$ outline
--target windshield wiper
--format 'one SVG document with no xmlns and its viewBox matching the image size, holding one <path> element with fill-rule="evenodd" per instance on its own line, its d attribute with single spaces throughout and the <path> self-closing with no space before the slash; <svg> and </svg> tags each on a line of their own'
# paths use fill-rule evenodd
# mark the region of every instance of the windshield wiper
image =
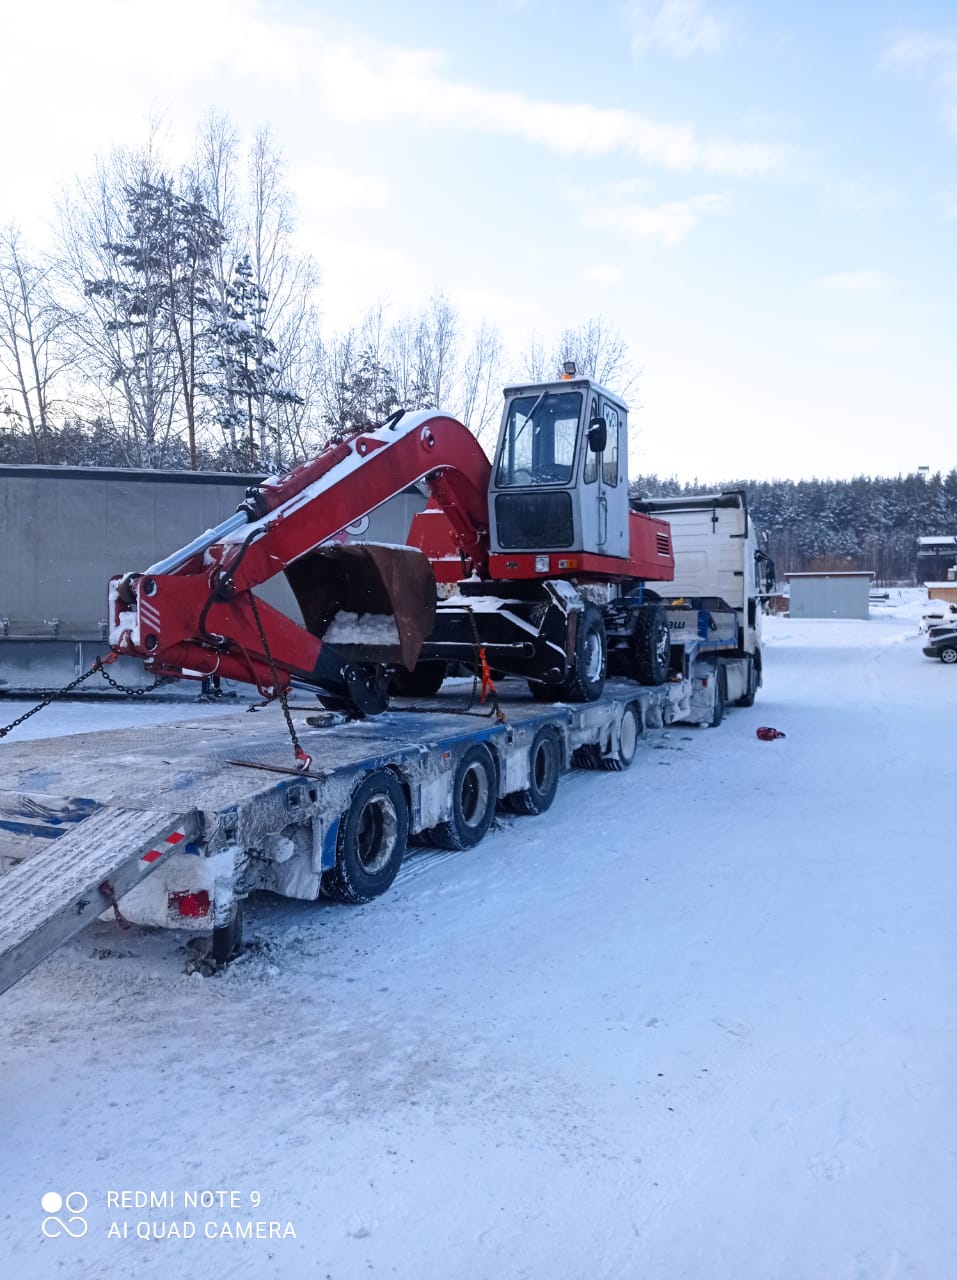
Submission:
<svg viewBox="0 0 957 1280">
<path fill-rule="evenodd" d="M 514 437 L 513 444 L 517 442 L 526 428 L 532 420 L 534 415 L 547 395 L 547 392 L 543 391 L 535 401 L 529 413 L 525 415 L 525 419 L 521 427 Z"/>
</svg>

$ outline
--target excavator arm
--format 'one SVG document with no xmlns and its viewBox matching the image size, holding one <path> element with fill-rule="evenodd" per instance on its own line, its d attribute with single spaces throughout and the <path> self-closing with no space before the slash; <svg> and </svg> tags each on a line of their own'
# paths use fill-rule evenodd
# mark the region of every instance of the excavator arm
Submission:
<svg viewBox="0 0 957 1280">
<path fill-rule="evenodd" d="M 110 584 L 111 643 L 117 654 L 139 656 L 153 674 L 197 678 L 214 675 L 254 683 L 266 696 L 275 696 L 297 677 L 363 708 L 374 695 L 369 670 L 350 665 L 323 637 L 338 610 L 395 618 L 395 645 L 405 666 L 412 668 L 435 617 L 435 582 L 429 561 L 420 551 L 406 547 L 326 545 L 348 526 L 412 484 L 423 482 L 446 516 L 466 574 L 488 577 L 488 489 L 491 466 L 477 441 L 462 424 L 444 414 L 399 413 L 383 425 L 336 444 L 294 470 L 250 488 L 235 515 L 145 571 L 115 577 Z M 255 589 L 283 571 L 300 605 L 305 627 L 256 596 Z"/>
</svg>

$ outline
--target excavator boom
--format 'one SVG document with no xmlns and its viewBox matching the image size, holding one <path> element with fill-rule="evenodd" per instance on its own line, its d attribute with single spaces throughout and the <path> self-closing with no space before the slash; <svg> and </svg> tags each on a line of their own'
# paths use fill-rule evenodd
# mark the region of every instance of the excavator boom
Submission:
<svg viewBox="0 0 957 1280">
<path fill-rule="evenodd" d="M 396 617 L 398 647 L 403 662 L 412 667 L 435 613 L 435 585 L 427 558 L 411 548 L 323 547 L 346 527 L 414 483 L 423 481 L 444 513 L 467 572 L 488 573 L 488 491 L 490 465 L 477 441 L 461 423 L 440 413 L 420 412 L 396 415 L 386 424 L 331 446 L 301 467 L 251 488 L 236 515 L 142 573 L 127 574 L 111 582 L 111 642 L 118 653 L 140 656 L 153 673 L 198 678 L 216 674 L 257 684 L 264 692 L 276 693 L 296 677 L 355 698 L 354 677 L 334 653 L 323 653 L 323 632 L 338 609 L 349 608 L 360 614 L 380 612 Z M 254 589 L 284 571 L 302 609 L 305 629 L 254 595 Z M 345 572 L 335 551 L 351 557 Z"/>
</svg>

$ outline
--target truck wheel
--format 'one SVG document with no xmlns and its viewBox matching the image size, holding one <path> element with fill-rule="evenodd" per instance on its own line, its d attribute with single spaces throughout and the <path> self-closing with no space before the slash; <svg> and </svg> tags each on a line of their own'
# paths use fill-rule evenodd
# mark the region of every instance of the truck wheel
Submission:
<svg viewBox="0 0 957 1280">
<path fill-rule="evenodd" d="M 600 697 L 604 686 L 607 664 L 607 638 L 603 619 L 599 609 L 593 604 L 586 602 L 577 626 L 573 670 L 563 683 L 555 688 L 555 699 L 575 702 L 592 702 Z"/>
<path fill-rule="evenodd" d="M 639 683 L 650 686 L 659 686 L 667 680 L 670 664 L 670 631 L 665 607 L 657 604 L 645 604 L 639 607 L 635 631 L 633 652 L 635 676 Z"/>
<path fill-rule="evenodd" d="M 640 707 L 637 703 L 629 703 L 624 710 L 619 727 L 619 743 L 616 755 L 601 758 L 601 766 L 608 771 L 624 771 L 630 767 L 634 759 L 637 749 L 638 740 L 642 732 L 642 721 Z"/>
<path fill-rule="evenodd" d="M 747 693 L 735 704 L 742 707 L 754 707 L 756 693 L 760 683 L 760 652 L 756 651 L 754 655 L 749 659 Z"/>
<path fill-rule="evenodd" d="M 417 663 L 411 671 L 401 666 L 392 671 L 390 679 L 390 692 L 399 697 L 430 697 L 437 693 L 447 675 L 448 664 L 440 660 L 425 660 Z"/>
<path fill-rule="evenodd" d="M 449 849 L 462 850 L 478 844 L 488 831 L 494 817 L 497 794 L 497 773 L 490 749 L 484 745 L 474 745 L 465 752 L 458 764 L 452 786 L 452 814 L 450 819 L 437 825 L 432 832 L 433 843 Z"/>
<path fill-rule="evenodd" d="M 366 902 L 386 891 L 394 880 L 404 856 L 409 830 L 409 808 L 402 786 L 392 771 L 382 769 L 369 774 L 357 789 L 348 810 L 341 820 L 337 840 L 335 868 L 324 878 L 323 889 L 328 896 L 340 901 L 352 903 Z"/>
<path fill-rule="evenodd" d="M 551 805 L 555 797 L 561 772 L 562 755 L 560 739 L 556 730 L 546 726 L 538 731 L 529 750 L 529 786 L 524 790 L 513 793 L 507 797 L 507 803 L 512 812 L 522 815 L 536 815 L 545 812 Z"/>
<path fill-rule="evenodd" d="M 726 694 L 724 669 L 718 665 L 714 670 L 712 678 L 715 685 L 714 704 L 712 718 L 710 722 L 710 727 L 718 727 L 723 719 L 726 707 Z"/>
<path fill-rule="evenodd" d="M 957 663 L 957 648 L 952 646 L 948 646 L 941 649 L 940 654 L 940 660 L 947 665 Z"/>
</svg>

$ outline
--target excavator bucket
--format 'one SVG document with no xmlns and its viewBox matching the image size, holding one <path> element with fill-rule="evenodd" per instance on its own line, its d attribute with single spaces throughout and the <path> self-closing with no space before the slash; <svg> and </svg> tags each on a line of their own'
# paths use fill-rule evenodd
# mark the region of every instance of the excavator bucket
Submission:
<svg viewBox="0 0 957 1280">
<path fill-rule="evenodd" d="M 418 549 L 367 543 L 358 543 L 317 548 L 293 563 L 285 571 L 309 631 L 361 661 L 360 649 L 368 650 L 370 661 L 398 661 L 411 670 L 418 658 L 424 641 L 434 629 L 436 609 L 436 584 L 429 560 Z M 388 618 L 394 619 L 395 630 L 381 624 Z"/>
</svg>

